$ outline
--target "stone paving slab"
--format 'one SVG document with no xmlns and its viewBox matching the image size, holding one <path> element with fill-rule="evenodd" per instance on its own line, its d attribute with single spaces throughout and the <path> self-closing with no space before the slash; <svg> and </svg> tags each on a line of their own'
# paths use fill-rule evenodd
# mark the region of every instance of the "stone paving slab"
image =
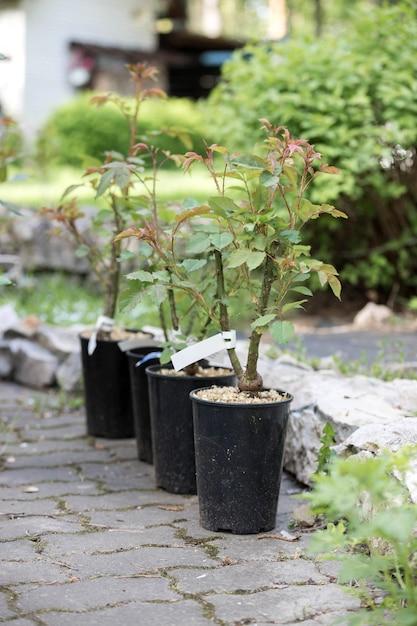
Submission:
<svg viewBox="0 0 417 626">
<path fill-rule="evenodd" d="M 262 535 L 239 536 L 211 532 L 200 528 L 196 496 L 180 496 L 155 489 L 152 467 L 136 460 L 136 446 L 133 440 L 95 440 L 84 435 L 84 416 L 60 409 L 55 395 L 35 393 L 12 384 L 0 384 L 0 625 L 27 626 L 198 626 L 228 626 L 284 624 L 288 626 L 329 626 L 358 606 L 357 600 L 335 584 L 337 572 L 333 563 L 316 563 L 306 555 L 307 534 L 292 542 L 283 541 L 278 532 L 288 526 L 300 487 L 288 476 L 283 478 L 276 531 Z"/>
</svg>

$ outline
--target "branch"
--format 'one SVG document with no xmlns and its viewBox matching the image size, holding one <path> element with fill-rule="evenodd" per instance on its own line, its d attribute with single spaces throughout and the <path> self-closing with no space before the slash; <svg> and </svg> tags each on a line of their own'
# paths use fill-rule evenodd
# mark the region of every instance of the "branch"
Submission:
<svg viewBox="0 0 417 626">
<path fill-rule="evenodd" d="M 219 302 L 220 318 L 220 326 L 223 331 L 230 331 L 230 325 L 227 306 L 223 300 L 225 295 L 224 276 L 223 264 L 221 252 L 217 250 L 214 251 L 216 267 L 217 289 L 217 297 Z M 243 375 L 243 369 L 234 347 L 227 350 L 228 352 L 229 358 L 233 368 L 237 376 L 240 377 Z"/>
</svg>

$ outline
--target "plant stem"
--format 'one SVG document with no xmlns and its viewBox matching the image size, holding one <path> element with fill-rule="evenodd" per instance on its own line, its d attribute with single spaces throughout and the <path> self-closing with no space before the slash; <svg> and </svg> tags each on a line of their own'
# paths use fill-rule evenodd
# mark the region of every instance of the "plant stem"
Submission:
<svg viewBox="0 0 417 626">
<path fill-rule="evenodd" d="M 104 314 L 109 317 L 114 318 L 116 312 L 120 281 L 120 267 L 118 259 L 120 255 L 121 247 L 121 242 L 112 240 L 109 272 L 105 300 L 105 309 Z M 123 228 L 123 223 L 118 212 L 117 201 L 116 197 L 112 193 L 111 198 L 111 206 L 113 211 L 114 223 L 114 232 L 116 236 Z"/>
<path fill-rule="evenodd" d="M 216 250 L 214 252 L 215 257 L 217 284 L 217 297 L 219 301 L 220 321 L 220 326 L 223 331 L 230 331 L 230 324 L 227 306 L 223 300 L 225 293 L 224 276 L 222 256 L 220 251 Z M 243 374 L 243 369 L 234 347 L 228 350 L 228 355 L 232 366 L 236 374 L 240 378 Z"/>
<path fill-rule="evenodd" d="M 170 309 L 172 326 L 174 330 L 178 330 L 179 326 L 179 322 L 176 307 L 175 296 L 173 288 L 168 288 L 168 298 Z M 171 271 L 167 268 L 170 278 L 170 283 L 172 283 Z"/>
<path fill-rule="evenodd" d="M 247 362 L 245 372 L 245 383 L 249 386 L 252 391 L 257 391 L 262 389 L 262 380 L 257 371 L 257 365 L 259 357 L 259 348 L 261 337 L 261 333 L 256 330 L 253 330 L 250 337 Z M 274 264 L 272 259 L 274 255 L 272 251 L 267 256 L 265 263 L 258 311 L 259 317 L 265 314 L 268 306 L 271 290 L 275 277 Z"/>
<path fill-rule="evenodd" d="M 164 338 L 167 343 L 169 340 L 168 332 L 166 323 L 165 316 L 162 303 L 160 304 L 159 305 L 159 315 L 162 331 L 163 329 Z"/>
</svg>

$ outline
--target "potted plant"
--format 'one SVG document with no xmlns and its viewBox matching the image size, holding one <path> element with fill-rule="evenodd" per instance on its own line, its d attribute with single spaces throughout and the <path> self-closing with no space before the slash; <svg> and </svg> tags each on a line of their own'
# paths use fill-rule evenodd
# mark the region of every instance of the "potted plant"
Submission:
<svg viewBox="0 0 417 626">
<path fill-rule="evenodd" d="M 190 393 L 193 389 L 215 385 L 227 386 L 237 384 L 234 372 L 228 368 L 210 367 L 205 361 L 193 362 L 177 373 L 169 364 L 171 355 L 186 346 L 193 337 L 202 338 L 216 326 L 213 322 L 213 304 L 217 284 L 206 270 L 206 259 L 196 259 L 194 247 L 187 247 L 188 235 L 183 236 L 181 227 L 200 211 L 193 200 L 186 200 L 174 221 L 174 227 L 160 223 L 157 198 L 154 194 L 151 201 L 154 210 L 148 221 L 141 227 L 133 226 L 119 233 L 117 240 L 134 237 L 142 245 L 149 247 L 145 268 L 129 274 L 127 278 L 135 284 L 131 295 L 136 298 L 149 294 L 159 309 L 161 324 L 165 337 L 164 350 L 160 356 L 161 364 L 149 366 L 146 370 L 148 376 L 153 454 L 157 486 L 174 493 L 196 494 L 196 479 L 193 422 Z M 213 250 L 223 244 L 212 237 Z M 145 153 L 150 147 L 144 144 L 142 148 Z"/>
<path fill-rule="evenodd" d="M 145 86 L 156 79 L 157 69 L 144 64 L 128 65 L 135 96 L 131 99 L 123 98 L 116 94 L 99 95 L 92 97 L 92 103 L 98 106 L 110 103 L 118 108 L 126 120 L 129 131 L 129 143 L 127 155 L 111 151 L 106 153 L 104 162 L 98 166 L 88 168 L 84 174 L 99 203 L 91 222 L 96 236 L 95 240 L 85 234 L 80 227 L 80 219 L 84 216 L 73 193 L 84 184 L 71 185 L 64 193 L 59 206 L 52 209 L 43 209 L 43 212 L 66 229 L 78 245 L 77 254 L 88 258 L 92 272 L 103 294 L 104 302 L 103 316 L 99 318 L 95 330 L 84 333 L 80 336 L 86 404 L 88 435 L 115 438 L 130 437 L 134 435 L 134 428 L 127 359 L 119 344 L 123 341 L 133 340 L 137 343 L 152 344 L 152 335 L 115 327 L 114 322 L 119 297 L 121 276 L 121 261 L 132 256 L 131 252 L 122 249 L 121 241 L 115 238 L 128 222 L 147 211 L 136 191 L 136 183 L 148 178 L 144 160 L 139 156 L 138 125 L 142 103 L 149 98 L 165 97 L 164 92 L 158 88 Z"/>
<path fill-rule="evenodd" d="M 334 267 L 310 256 L 310 246 L 301 241 L 305 225 L 323 215 L 346 217 L 344 213 L 327 204 L 315 204 L 305 196 L 317 177 L 337 170 L 321 163 L 321 156 L 306 140 L 292 138 L 287 129 L 273 126 L 266 120 L 260 120 L 266 136 L 262 149 L 255 154 L 237 155 L 218 145 L 209 147 L 205 156 L 187 152 L 184 164 L 186 171 L 197 161 L 206 167 L 215 184 L 215 194 L 203 205 L 194 209 L 194 221 L 197 215 L 212 219 L 211 231 L 223 244 L 221 249 L 211 248 L 204 237 L 207 224 L 195 224 L 191 244 L 201 242 L 200 250 L 206 263 L 206 272 L 214 275 L 217 287 L 213 316 L 222 331 L 228 331 L 237 325 L 251 325 L 246 363 L 242 363 L 234 348 L 228 350 L 230 361 L 238 380 L 238 387 L 217 387 L 196 389 L 190 394 L 193 403 L 197 482 L 202 526 L 213 531 L 227 530 L 236 533 L 256 533 L 274 529 L 281 476 L 287 423 L 292 398 L 285 390 L 265 389 L 257 368 L 261 337 L 268 332 L 279 343 L 287 343 L 295 333 L 292 323 L 284 318 L 290 312 L 301 308 L 312 294 L 305 282 L 315 273 L 321 285 L 328 284 L 339 299 L 341 287 Z"/>
</svg>

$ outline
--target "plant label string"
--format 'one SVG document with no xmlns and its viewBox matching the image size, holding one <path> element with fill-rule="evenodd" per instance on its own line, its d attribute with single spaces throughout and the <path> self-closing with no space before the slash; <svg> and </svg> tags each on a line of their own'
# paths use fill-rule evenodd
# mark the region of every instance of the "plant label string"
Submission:
<svg viewBox="0 0 417 626">
<path fill-rule="evenodd" d="M 102 315 L 100 315 L 97 320 L 95 326 L 94 330 L 89 340 L 88 345 L 88 355 L 91 356 L 94 352 L 96 348 L 97 344 L 97 335 L 99 331 L 107 332 L 110 333 L 113 329 L 115 323 L 115 319 Z"/>
<path fill-rule="evenodd" d="M 219 333 L 195 344 L 191 345 L 176 353 L 171 357 L 171 361 L 175 370 L 178 371 L 193 363 L 195 363 L 220 351 L 235 348 L 236 344 L 236 330 L 232 330 Z"/>
</svg>

